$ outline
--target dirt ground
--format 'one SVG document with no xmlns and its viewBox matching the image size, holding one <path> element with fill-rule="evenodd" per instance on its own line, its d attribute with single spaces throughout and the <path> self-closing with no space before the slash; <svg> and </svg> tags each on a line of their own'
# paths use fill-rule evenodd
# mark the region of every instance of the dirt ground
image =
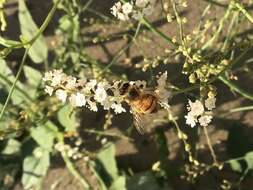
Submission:
<svg viewBox="0 0 253 190">
<path fill-rule="evenodd" d="M 212 143 L 220 161 L 226 160 L 227 158 L 236 157 L 242 155 L 253 147 L 245 147 L 239 137 L 234 139 L 235 133 L 248 141 L 253 145 L 253 141 L 251 137 L 253 134 L 253 111 L 240 113 L 236 113 L 221 117 L 227 110 L 244 105 L 250 105 L 250 101 L 243 98 L 239 98 L 236 93 L 232 93 L 225 85 L 220 82 L 216 82 L 218 89 L 217 104 L 217 116 L 211 126 L 208 127 Z M 153 123 L 148 128 L 152 129 L 150 133 L 142 136 L 135 132 L 131 134 L 132 141 L 125 139 L 114 140 L 116 145 L 116 157 L 119 168 L 124 169 L 130 169 L 136 172 L 140 172 L 150 168 L 158 159 L 158 151 L 154 139 L 154 126 L 158 124 Z M 164 50 L 170 48 L 163 39 L 150 32 L 144 31 L 145 35 L 138 37 L 136 44 L 131 47 L 127 53 L 123 55 L 118 63 L 120 66 L 119 72 L 124 73 L 131 79 L 149 79 L 150 75 L 148 72 L 144 73 L 132 69 L 131 65 L 137 64 L 142 62 L 144 57 L 151 57 L 161 56 L 165 54 Z M 55 159 L 52 163 L 51 167 L 43 182 L 43 189 L 49 189 L 64 190 L 62 189 L 75 190 L 82 189 L 80 184 L 76 181 L 64 166 L 63 160 Z M 194 186 L 187 183 L 179 178 L 172 181 L 172 186 L 180 190 L 187 189 L 205 190 L 210 189 L 221 189 L 217 186 L 222 178 L 233 179 L 239 178 L 236 174 L 232 174 L 226 169 L 221 172 L 213 171 L 202 177 L 198 181 Z M 105 42 L 96 44 L 88 43 L 85 49 L 90 55 L 105 64 L 109 63 L 115 54 L 127 41 L 122 38 L 117 38 Z M 87 19 L 95 19 L 95 24 L 89 26 L 84 20 L 80 20 L 83 24 L 82 34 L 85 36 L 92 36 L 96 35 L 103 36 L 125 32 L 128 27 L 126 23 L 116 24 L 101 23 L 99 18 L 91 14 L 84 14 L 83 17 Z M 96 141 L 95 136 L 87 134 L 82 129 L 102 129 L 105 112 L 94 113 L 84 112 L 82 118 L 80 129 L 85 140 L 85 148 L 89 150 L 94 150 L 101 145 L 100 141 Z M 182 157 L 184 151 L 181 143 L 176 135 L 175 130 L 172 124 L 160 125 L 158 122 L 159 128 L 165 131 L 169 150 L 169 159 L 172 164 L 182 164 L 185 158 Z M 199 22 L 200 16 L 207 3 L 202 0 L 191 0 L 187 9 L 182 10 L 181 14 L 187 18 L 188 22 L 185 27 L 186 33 L 190 33 Z M 50 0 L 40 1 L 35 1 L 29 0 L 27 3 L 33 17 L 39 26 L 43 21 L 52 4 Z M 171 64 L 159 67 L 159 69 L 166 69 L 172 84 L 179 86 L 187 86 L 187 81 L 180 72 L 182 65 L 179 60 L 173 60 Z M 13 39 L 17 39 L 19 28 L 17 16 L 17 1 L 11 0 L 8 4 L 8 21 L 9 25 L 6 34 Z M 170 36 L 175 36 L 177 29 L 176 25 L 167 23 L 162 17 L 161 11 L 157 7 L 157 11 L 148 18 L 157 28 Z M 121 114 L 113 119 L 112 125 L 107 131 L 119 134 L 125 133 L 132 124 L 131 114 Z M 172 99 L 171 104 L 175 114 L 182 119 L 185 112 L 185 103 L 189 97 L 182 95 Z M 109 9 L 113 4 L 113 0 L 94 0 L 90 7 L 109 16 Z M 211 156 L 206 144 L 206 140 L 201 132 L 199 151 L 200 153 L 199 157 L 203 162 L 211 163 Z M 54 31 L 60 13 L 58 12 L 49 26 L 44 33 L 50 47 L 57 40 L 54 36 Z M 253 93 L 253 78 L 249 79 L 239 76 L 238 83 L 244 88 Z M 181 129 L 185 131 L 191 137 L 195 133 L 184 124 L 184 120 L 179 120 Z M 18 51 L 10 58 L 13 61 L 21 59 L 22 52 Z M 223 9 L 217 6 L 210 16 L 221 14 Z M 253 189 L 253 182 L 245 180 L 244 184 Z M 85 163 L 81 161 L 77 162 L 79 168 L 85 167 Z M 235 150 L 241 150 L 240 155 L 234 155 Z M 165 114 L 161 112 L 156 117 L 161 117 Z M 15 189 L 22 189 L 18 183 Z M 230 145 L 231 138 L 233 143 Z M 116 65 L 114 69 L 118 69 Z"/>
</svg>

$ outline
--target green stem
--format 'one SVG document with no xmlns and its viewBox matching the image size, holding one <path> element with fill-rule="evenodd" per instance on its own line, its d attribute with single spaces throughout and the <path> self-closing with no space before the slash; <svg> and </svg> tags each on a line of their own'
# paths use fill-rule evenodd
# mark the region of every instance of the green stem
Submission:
<svg viewBox="0 0 253 190">
<path fill-rule="evenodd" d="M 104 74 L 105 70 L 106 72 L 108 68 L 109 69 L 112 65 L 116 63 L 116 62 L 121 56 L 133 43 L 139 33 L 141 26 L 141 22 L 139 22 L 137 28 L 133 37 L 130 43 L 126 44 L 123 48 L 122 47 L 120 51 L 118 51 L 112 60 L 100 73 L 100 75 Z"/>
<path fill-rule="evenodd" d="M 230 113 L 237 112 L 246 111 L 253 110 L 253 106 L 243 106 L 245 107 L 240 107 L 229 110 Z"/>
<path fill-rule="evenodd" d="M 212 83 L 216 81 L 219 77 L 220 76 L 224 74 L 227 70 L 236 64 L 240 62 L 239 61 L 243 58 L 242 57 L 246 55 L 251 48 L 248 48 L 246 49 L 234 60 L 226 67 L 218 74 L 210 79 L 206 84 L 207 85 Z M 182 89 L 172 93 L 173 95 L 177 95 L 183 93 L 185 93 L 191 91 L 200 87 L 200 84 L 196 84 L 198 85 L 194 85 L 184 89 Z"/>
<path fill-rule="evenodd" d="M 237 2 L 235 2 L 233 1 L 232 5 L 238 9 L 252 24 L 253 22 L 253 18 L 243 6 L 243 5 Z"/>
<path fill-rule="evenodd" d="M 212 144 L 207 131 L 207 128 L 204 126 L 203 128 L 204 132 L 207 142 L 207 144 L 211 153 L 213 160 L 213 164 L 218 166 L 219 165 L 217 160 L 216 155 L 213 148 Z"/>
<path fill-rule="evenodd" d="M 253 94 L 250 93 L 242 89 L 232 82 L 222 75 L 221 75 L 217 78 L 220 80 L 225 84 L 235 91 L 240 94 L 244 97 L 248 99 L 253 101 Z"/>
<path fill-rule="evenodd" d="M 164 39 L 166 41 L 174 47 L 177 47 L 178 45 L 178 43 L 174 43 L 173 40 L 159 30 L 152 26 L 152 24 L 145 18 L 143 18 L 142 21 L 143 24 L 147 27 L 153 32 Z"/>
<path fill-rule="evenodd" d="M 50 11 L 47 16 L 43 23 L 37 32 L 32 39 L 24 43 L 22 43 L 12 46 L 12 48 L 21 48 L 27 45 L 32 45 L 37 39 L 44 31 L 50 22 L 56 10 L 58 5 L 61 1 L 62 0 L 57 0 L 56 3 L 55 3 Z"/>
<path fill-rule="evenodd" d="M 102 131 L 95 130 L 91 129 L 84 129 L 84 132 L 91 133 L 91 134 L 95 134 L 103 136 L 107 136 L 112 137 L 124 139 L 128 140 L 132 142 L 134 141 L 133 139 L 124 135 L 113 133 Z"/>
<path fill-rule="evenodd" d="M 24 65 L 26 59 L 28 54 L 29 48 L 29 46 L 25 51 L 24 55 L 22 59 L 22 61 L 19 68 L 16 76 L 14 81 L 12 85 L 9 93 L 6 100 L 4 105 L 1 111 L 0 116 L 0 121 L 6 108 L 15 89 L 16 84 L 18 80 Z"/>
<path fill-rule="evenodd" d="M 226 20 L 230 18 L 231 17 L 229 17 L 233 7 L 232 4 L 231 6 L 232 2 L 227 9 L 226 13 L 225 14 L 221 20 L 220 20 L 218 29 L 217 29 L 212 38 L 205 43 L 202 47 L 201 49 L 202 51 L 211 46 L 213 43 L 220 35 L 224 26 Z"/>
<path fill-rule="evenodd" d="M 91 189 L 91 187 L 85 178 L 83 178 L 79 172 L 77 170 L 69 158 L 66 152 L 67 151 L 62 151 L 61 154 L 64 161 L 66 165 L 66 166 L 71 174 L 78 180 L 80 181 L 83 186 L 85 190 L 87 190 Z M 64 138 L 62 134 L 58 132 L 58 134 L 56 136 L 58 142 L 64 144 Z"/>
<path fill-rule="evenodd" d="M 30 95 L 23 89 L 17 86 L 16 85 L 16 89 L 26 97 L 28 101 L 29 100 L 31 102 L 33 102 L 32 96 L 31 98 Z M 12 81 L 10 80 L 6 77 L 0 73 L 0 79 L 2 79 L 6 84 L 7 82 L 7 85 L 11 86 L 12 85 Z"/>
<path fill-rule="evenodd" d="M 74 177 L 80 181 L 84 188 L 85 189 L 90 189 L 90 187 L 88 183 L 80 174 L 76 169 L 75 167 L 67 155 L 66 152 L 62 152 L 62 157 L 68 169 Z"/>
</svg>

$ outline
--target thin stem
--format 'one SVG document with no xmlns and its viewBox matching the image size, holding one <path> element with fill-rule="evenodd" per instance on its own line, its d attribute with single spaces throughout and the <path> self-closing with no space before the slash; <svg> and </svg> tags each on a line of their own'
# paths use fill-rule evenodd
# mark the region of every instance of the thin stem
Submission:
<svg viewBox="0 0 253 190">
<path fill-rule="evenodd" d="M 120 57 L 133 43 L 139 33 L 141 26 L 141 22 L 139 22 L 137 28 L 133 37 L 130 43 L 126 44 L 123 48 L 122 47 L 120 51 L 118 51 L 112 60 L 100 73 L 100 75 L 101 75 L 114 64 L 116 63 L 116 62 Z"/>
<path fill-rule="evenodd" d="M 111 133 L 103 131 L 101 131 L 90 129 L 84 129 L 84 132 L 91 133 L 91 134 L 95 134 L 105 136 L 114 137 L 124 139 L 131 141 L 135 141 L 133 139 L 124 135 L 117 134 L 115 133 Z"/>
<path fill-rule="evenodd" d="M 21 48 L 27 45 L 32 45 L 37 39 L 44 31 L 50 22 L 56 10 L 58 5 L 61 1 L 62 0 L 57 0 L 56 3 L 55 3 L 50 11 L 47 16 L 43 23 L 37 32 L 32 39 L 24 43 L 22 43 L 12 46 L 12 48 Z"/>
<path fill-rule="evenodd" d="M 179 28 L 179 30 L 181 42 L 182 45 L 185 46 L 184 39 L 183 28 L 182 21 L 178 13 L 178 12 L 175 1 L 173 0 L 171 0 L 171 2 L 173 6 L 173 8 L 176 18 Z"/>
<path fill-rule="evenodd" d="M 237 2 L 235 2 L 233 1 L 232 5 L 238 9 L 252 24 L 253 22 L 253 18 L 243 6 L 243 5 Z"/>
<path fill-rule="evenodd" d="M 29 46 L 25 51 L 24 55 L 22 59 L 22 61 L 19 68 L 16 76 L 14 81 L 12 85 L 9 93 L 6 100 L 4 105 L 1 111 L 0 116 L 0 120 L 1 120 L 5 110 L 7 106 L 14 91 L 16 86 L 16 84 L 18 80 L 22 70 L 27 57 L 29 50 Z"/>
<path fill-rule="evenodd" d="M 214 82 L 218 79 L 219 79 L 219 76 L 223 75 L 227 70 L 239 62 L 244 55 L 245 57 L 246 53 L 252 48 L 248 48 L 246 49 L 234 60 L 226 67 L 218 74 L 211 78 L 206 84 L 206 85 L 210 84 Z M 179 94 L 188 92 L 196 89 L 200 87 L 200 84 L 196 84 L 198 85 L 194 85 L 190 87 L 183 89 L 177 91 L 172 93 L 173 95 L 177 95 Z"/>
<path fill-rule="evenodd" d="M 253 110 L 253 106 L 243 106 L 245 107 L 240 107 L 229 110 L 229 112 L 233 113 L 236 112 L 246 111 Z"/>
<path fill-rule="evenodd" d="M 152 26 L 152 24 L 145 18 L 143 18 L 142 21 L 143 24 L 147 27 L 153 32 L 164 39 L 166 41 L 171 45 L 174 47 L 177 47 L 178 45 L 178 43 L 174 43 L 173 40 L 159 30 Z"/>
<path fill-rule="evenodd" d="M 87 190 L 91 189 L 91 187 L 86 179 L 82 176 L 81 175 L 77 170 L 69 158 L 66 151 L 62 151 L 61 154 L 64 161 L 66 165 L 66 166 L 70 172 L 76 179 L 80 181 L 83 186 L 85 190 Z M 58 132 L 57 131 L 56 137 L 58 142 L 64 144 L 64 138 L 62 134 Z"/>
<path fill-rule="evenodd" d="M 208 41 L 202 46 L 201 50 L 205 50 L 206 48 L 210 47 L 217 38 L 218 37 L 220 36 L 220 32 L 221 33 L 224 26 L 225 21 L 228 19 L 232 10 L 233 6 L 232 5 L 231 6 L 232 2 L 227 9 L 227 10 L 225 14 L 221 20 L 220 20 L 218 29 L 217 29 L 212 38 Z"/>
<path fill-rule="evenodd" d="M 188 156 L 189 162 L 194 163 L 196 165 L 198 165 L 199 164 L 197 160 L 194 157 L 191 151 L 191 147 L 190 146 L 187 142 L 187 140 L 186 142 L 187 137 L 182 131 L 179 126 L 176 120 L 172 114 L 168 111 L 169 116 L 171 120 L 175 126 L 177 130 L 178 136 L 183 142 L 185 150 L 188 154 Z"/>
<path fill-rule="evenodd" d="M 16 85 L 16 89 L 26 97 L 28 101 L 29 100 L 31 102 L 33 102 L 32 96 L 31 98 L 30 95 L 23 89 L 17 86 Z M 1 79 L 5 82 L 10 86 L 12 85 L 12 81 L 10 80 L 6 77 L 0 73 L 0 79 Z"/>
<path fill-rule="evenodd" d="M 83 185 L 84 189 L 91 189 L 89 184 L 88 183 L 80 174 L 76 169 L 75 167 L 67 155 L 66 152 L 62 152 L 62 157 L 68 169 L 74 177 L 78 179 L 81 183 Z"/>
<path fill-rule="evenodd" d="M 212 146 L 212 144 L 207 131 L 207 129 L 204 125 L 203 130 L 204 128 L 204 132 L 207 142 L 209 148 L 214 162 L 215 163 L 213 164 L 218 166 L 219 165 L 217 160 L 216 155 Z"/>
<path fill-rule="evenodd" d="M 253 94 L 250 93 L 242 89 L 232 82 L 225 77 L 226 76 L 220 75 L 218 78 L 225 84 L 238 93 L 244 97 L 248 99 L 253 101 Z"/>
</svg>

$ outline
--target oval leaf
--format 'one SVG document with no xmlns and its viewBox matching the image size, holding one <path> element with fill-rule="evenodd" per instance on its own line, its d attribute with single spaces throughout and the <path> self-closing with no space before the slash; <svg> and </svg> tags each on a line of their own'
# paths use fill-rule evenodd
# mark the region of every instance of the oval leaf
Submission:
<svg viewBox="0 0 253 190">
<path fill-rule="evenodd" d="M 38 28 L 34 22 L 31 15 L 28 10 L 24 1 L 25 0 L 19 0 L 19 13 L 18 15 L 22 34 L 26 39 L 31 40 L 38 31 Z M 48 55 L 48 49 L 45 40 L 41 34 L 32 45 L 29 52 L 28 53 L 31 59 L 36 63 L 40 63 L 46 60 Z"/>
</svg>

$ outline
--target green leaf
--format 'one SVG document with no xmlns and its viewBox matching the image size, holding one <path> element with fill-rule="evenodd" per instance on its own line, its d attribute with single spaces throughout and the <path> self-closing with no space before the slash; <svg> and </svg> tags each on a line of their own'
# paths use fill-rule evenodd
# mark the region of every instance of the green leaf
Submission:
<svg viewBox="0 0 253 190">
<path fill-rule="evenodd" d="M 19 0 L 19 15 L 18 13 L 20 25 L 22 34 L 26 39 L 31 40 L 38 31 L 38 28 L 34 22 L 31 15 L 28 10 L 24 1 L 25 0 Z M 48 55 L 48 49 L 45 40 L 42 35 L 40 36 L 39 36 L 33 44 L 28 53 L 32 60 L 36 63 L 40 63 L 46 60 Z"/>
<path fill-rule="evenodd" d="M 58 133 L 57 127 L 52 123 L 48 121 L 46 123 L 35 128 L 36 127 L 31 128 L 31 135 L 34 140 L 42 147 L 46 150 L 50 152 L 51 151 L 52 151 L 53 144 L 54 140 Z"/>
<path fill-rule="evenodd" d="M 249 152 L 245 155 L 245 160 L 249 169 L 253 169 L 253 151 Z"/>
<path fill-rule="evenodd" d="M 66 105 L 60 109 L 57 114 L 58 120 L 65 129 L 65 131 L 75 131 L 77 126 L 77 123 L 75 115 L 73 112 L 73 108 L 69 105 Z"/>
<path fill-rule="evenodd" d="M 109 143 L 107 144 L 106 144 L 102 151 L 99 152 L 97 156 L 97 158 L 99 162 L 102 166 L 104 170 L 108 173 L 113 180 L 116 180 L 118 177 L 118 171 L 115 159 L 115 145 L 110 143 Z"/>
<path fill-rule="evenodd" d="M 9 68 L 6 63 L 3 59 L 0 59 L 0 87 L 2 87 L 7 91 L 5 92 L 9 92 L 12 85 L 15 79 L 12 72 Z M 13 93 L 11 99 L 13 104 L 16 105 L 17 105 L 25 101 L 29 102 L 29 100 L 25 94 L 20 91 L 16 89 Z M 24 85 L 22 83 L 18 82 L 17 81 L 16 86 L 20 89 L 25 89 Z"/>
<path fill-rule="evenodd" d="M 236 160 L 232 160 L 227 163 L 229 163 L 232 170 L 238 172 L 242 172 L 242 168 L 240 163 Z"/>
<path fill-rule="evenodd" d="M 50 162 L 49 152 L 39 147 L 40 148 L 36 148 L 33 152 L 34 155 L 26 157 L 24 160 L 23 165 L 23 169 L 22 182 L 24 189 L 39 189 L 43 178 L 45 175 L 48 169 Z"/>
<path fill-rule="evenodd" d="M 28 66 L 24 66 L 24 73 L 29 83 L 30 84 L 34 87 L 36 87 L 40 84 L 42 77 L 41 73 L 37 70 L 33 68 Z"/>
<path fill-rule="evenodd" d="M 21 144 L 17 140 L 11 139 L 9 139 L 7 143 L 7 144 L 2 152 L 2 154 L 9 155 L 14 154 L 20 151 Z"/>
<path fill-rule="evenodd" d="M 109 189 L 110 190 L 126 190 L 126 180 L 125 176 L 121 176 L 117 178 L 113 183 Z"/>
<path fill-rule="evenodd" d="M 146 172 L 138 174 L 137 174 L 133 176 L 128 180 L 127 181 L 127 189 L 136 190 L 144 190 L 142 189 L 149 190 L 172 190 L 172 188 L 167 184 L 165 184 L 162 186 L 159 185 L 154 175 L 150 172 Z"/>
</svg>

